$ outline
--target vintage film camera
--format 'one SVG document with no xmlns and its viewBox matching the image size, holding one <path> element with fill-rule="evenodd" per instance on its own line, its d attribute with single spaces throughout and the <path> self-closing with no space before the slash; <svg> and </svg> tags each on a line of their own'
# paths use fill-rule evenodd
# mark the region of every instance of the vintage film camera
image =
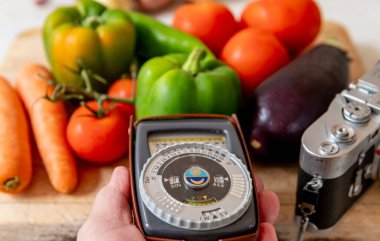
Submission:
<svg viewBox="0 0 380 241">
<path fill-rule="evenodd" d="M 326 229 L 334 225 L 340 218 L 368 188 L 374 180 L 379 178 L 380 106 L 380 60 L 373 68 L 347 90 L 344 90 L 334 98 L 327 111 L 303 133 L 300 157 L 300 168 L 298 178 L 296 209 L 296 214 L 299 218 L 300 224 L 300 231 L 297 239 L 301 239 L 303 230 L 317 230 Z"/>
<path fill-rule="evenodd" d="M 198 241 L 237 240 L 256 240 L 258 233 L 259 215 L 253 174 L 243 136 L 235 116 L 213 115 L 176 115 L 143 119 L 134 123 L 130 130 L 131 143 L 130 162 L 134 221 L 147 240 L 175 240 Z"/>
</svg>

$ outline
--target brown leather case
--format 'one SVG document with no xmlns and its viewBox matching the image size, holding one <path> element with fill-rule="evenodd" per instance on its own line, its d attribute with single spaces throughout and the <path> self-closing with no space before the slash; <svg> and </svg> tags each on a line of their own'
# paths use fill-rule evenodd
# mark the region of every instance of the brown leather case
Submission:
<svg viewBox="0 0 380 241">
<path fill-rule="evenodd" d="M 129 133 L 130 142 L 129 143 L 129 162 L 131 187 L 132 197 L 132 203 L 134 223 L 144 235 L 147 241 L 186 241 L 183 240 L 146 236 L 143 230 L 141 223 L 140 216 L 138 212 L 138 207 L 135 186 L 134 169 L 134 153 L 133 144 L 135 140 L 135 129 L 139 122 L 147 120 L 177 119 L 188 118 L 208 118 L 227 119 L 232 123 L 236 130 L 239 136 L 246 157 L 249 170 L 252 175 L 253 172 L 252 164 L 250 160 L 250 156 L 248 150 L 239 122 L 236 115 L 234 114 L 230 116 L 214 114 L 181 114 L 177 115 L 173 115 L 161 116 L 146 118 L 141 119 L 134 122 L 134 118 L 131 117 Z M 240 236 L 227 238 L 219 239 L 219 241 L 255 241 L 258 236 L 258 227 L 257 231 L 249 234 Z M 255 188 L 255 181 L 252 177 L 252 183 Z M 259 215 L 257 215 L 258 221 L 258 225 L 260 222 Z M 254 197 L 257 201 L 256 193 L 254 193 L 255 197 Z"/>
</svg>

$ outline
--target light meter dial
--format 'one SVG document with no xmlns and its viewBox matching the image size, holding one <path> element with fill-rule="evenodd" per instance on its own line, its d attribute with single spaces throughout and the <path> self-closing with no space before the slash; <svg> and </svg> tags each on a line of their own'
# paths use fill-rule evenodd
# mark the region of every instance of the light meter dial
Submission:
<svg viewBox="0 0 380 241">
<path fill-rule="evenodd" d="M 148 209 L 157 217 L 167 223 L 180 228 L 195 230 L 209 230 L 219 228 L 230 224 L 243 215 L 250 205 L 252 197 L 252 181 L 249 171 L 239 158 L 222 148 L 202 143 L 180 143 L 160 150 L 150 157 L 143 168 L 139 183 L 142 200 Z"/>
</svg>

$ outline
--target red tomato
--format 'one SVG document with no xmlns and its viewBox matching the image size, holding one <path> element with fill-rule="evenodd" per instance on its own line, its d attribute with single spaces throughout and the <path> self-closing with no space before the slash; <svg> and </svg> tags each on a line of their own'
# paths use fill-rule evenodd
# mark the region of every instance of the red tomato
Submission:
<svg viewBox="0 0 380 241">
<path fill-rule="evenodd" d="M 128 78 L 121 78 L 113 83 L 110 87 L 108 91 L 108 96 L 116 98 L 129 99 L 133 99 L 136 92 L 135 87 L 136 84 L 132 79 Z M 134 115 L 135 113 L 135 109 L 134 105 L 131 104 L 121 103 L 120 102 L 116 104 L 118 105 L 130 115 Z"/>
<path fill-rule="evenodd" d="M 311 0 L 258 0 L 247 5 L 242 14 L 241 21 L 243 26 L 248 26 L 262 29 L 272 33 L 286 46 L 291 54 L 297 54 L 314 40 L 320 30 L 321 24 L 321 14 L 315 2 Z"/>
<path fill-rule="evenodd" d="M 238 74 L 240 78 L 244 100 L 246 100 L 250 97 L 257 86 L 268 77 L 289 62 L 289 58 L 287 50 L 277 38 L 272 34 L 268 33 L 252 28 L 246 28 L 235 34 L 226 44 L 221 53 L 221 59 L 234 69 Z"/>
<path fill-rule="evenodd" d="M 81 106 L 76 109 L 70 118 L 66 132 L 68 142 L 75 154 L 79 157 L 90 162 L 101 163 L 106 163 L 116 160 L 124 155 L 128 151 L 129 143 L 128 133 L 129 123 L 129 115 L 118 106 L 111 108 L 105 116 L 100 118 L 97 117 L 86 108 Z M 99 108 L 95 101 L 91 101 L 86 104 L 95 111 Z M 109 104 L 105 103 L 103 108 L 107 108 Z"/>
<path fill-rule="evenodd" d="M 225 5 L 215 2 L 202 2 L 200 1 L 195 3 L 185 4 L 177 8 L 174 15 L 173 24 L 174 27 L 193 35 L 197 37 L 206 44 L 215 55 L 219 56 L 221 50 L 230 37 L 237 31 L 238 25 L 229 9 Z"/>
</svg>

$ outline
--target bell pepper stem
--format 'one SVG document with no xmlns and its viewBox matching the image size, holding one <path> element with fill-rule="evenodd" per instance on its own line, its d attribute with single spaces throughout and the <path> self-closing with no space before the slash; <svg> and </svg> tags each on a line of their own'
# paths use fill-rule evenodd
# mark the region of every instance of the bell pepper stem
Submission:
<svg viewBox="0 0 380 241">
<path fill-rule="evenodd" d="M 90 17 L 86 17 L 82 22 L 82 26 L 92 28 L 92 29 L 96 29 L 98 26 L 102 24 L 102 22 L 100 18 L 96 16 L 88 16 Z"/>
<path fill-rule="evenodd" d="M 195 75 L 200 71 L 201 67 L 200 62 L 206 55 L 206 51 L 202 48 L 197 47 L 193 49 L 193 50 L 188 57 L 185 63 L 183 64 L 182 69 L 187 72 L 188 72 L 193 75 Z"/>
</svg>

